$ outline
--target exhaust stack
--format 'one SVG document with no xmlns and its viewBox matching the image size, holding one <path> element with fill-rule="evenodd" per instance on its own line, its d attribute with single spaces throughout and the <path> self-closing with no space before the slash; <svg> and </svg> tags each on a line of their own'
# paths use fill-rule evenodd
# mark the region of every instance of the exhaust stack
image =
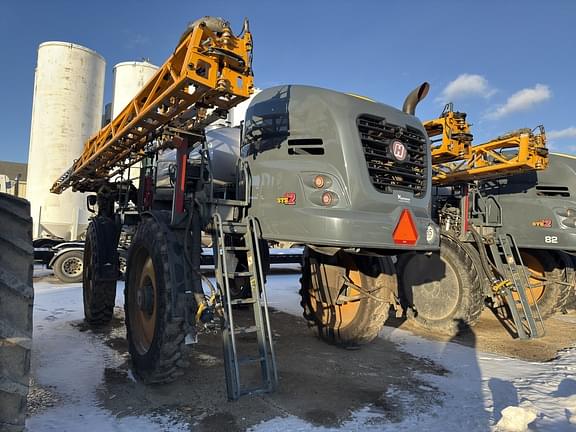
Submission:
<svg viewBox="0 0 576 432">
<path fill-rule="evenodd" d="M 403 105 L 402 111 L 408 114 L 413 115 L 415 114 L 415 110 L 418 103 L 426 97 L 428 93 L 430 86 L 428 82 L 424 82 L 410 93 L 406 98 Z"/>
</svg>

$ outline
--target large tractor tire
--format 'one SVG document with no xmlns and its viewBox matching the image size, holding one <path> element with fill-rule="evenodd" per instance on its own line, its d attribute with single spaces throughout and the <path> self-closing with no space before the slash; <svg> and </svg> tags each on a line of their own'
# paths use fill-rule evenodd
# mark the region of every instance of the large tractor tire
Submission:
<svg viewBox="0 0 576 432">
<path fill-rule="evenodd" d="M 112 319 L 114 310 L 116 293 L 116 280 L 113 276 L 120 277 L 110 273 L 114 272 L 119 273 L 118 254 L 117 250 L 118 234 L 117 228 L 113 220 L 100 216 L 93 219 L 90 223 L 87 230 L 83 258 L 83 297 L 85 321 L 92 326 L 102 326 L 108 324 Z M 110 267 L 108 274 L 102 270 Z"/>
<path fill-rule="evenodd" d="M 173 293 L 182 292 L 182 286 L 185 282 L 185 271 L 184 250 L 181 243 L 166 224 L 151 217 L 144 217 L 138 227 L 129 250 L 127 265 L 125 297 L 125 311 L 127 334 L 133 367 L 139 377 L 146 383 L 161 383 L 173 381 L 182 372 L 178 369 L 185 364 L 181 358 L 184 347 L 185 333 L 184 319 L 173 317 Z"/>
<path fill-rule="evenodd" d="M 367 343 L 373 340 L 378 334 L 388 316 L 391 301 L 397 288 L 395 271 L 391 259 L 387 257 L 370 257 L 339 253 L 334 256 L 326 256 L 307 248 L 304 252 L 301 285 L 301 305 L 304 310 L 304 316 L 320 337 L 327 342 L 342 346 L 354 346 Z M 352 286 L 343 283 L 347 279 L 352 282 Z M 363 293 L 353 287 L 358 286 Z"/>
<path fill-rule="evenodd" d="M 76 250 L 62 252 L 54 261 L 52 266 L 55 275 L 62 283 L 77 283 L 83 281 L 83 252 Z"/>
<path fill-rule="evenodd" d="M 565 270 L 564 275 L 564 280 L 569 286 L 569 292 L 568 299 L 565 306 L 566 310 L 576 310 L 576 258 L 574 255 L 561 251 L 555 251 L 558 258 Z"/>
<path fill-rule="evenodd" d="M 565 283 L 565 277 L 564 266 L 553 251 L 530 249 L 521 249 L 520 253 L 531 284 L 536 286 L 530 289 L 528 295 L 528 300 L 530 304 L 536 303 L 542 317 L 546 318 L 564 309 L 568 301 L 571 290 L 571 286 Z"/>
<path fill-rule="evenodd" d="M 24 430 L 29 379 L 32 328 L 33 298 L 32 276 L 33 266 L 32 227 L 29 204 L 27 201 L 4 194 L 0 194 L 0 364 L 0 430 L 8 432 L 20 431 Z"/>
<path fill-rule="evenodd" d="M 446 236 L 442 236 L 440 252 L 424 254 L 418 253 L 413 253 L 401 255 L 398 262 L 398 275 L 403 300 L 407 309 L 414 312 L 407 314 L 408 318 L 424 328 L 443 333 L 454 335 L 475 325 L 479 319 L 484 306 L 485 297 L 480 275 L 482 270 L 477 267 L 476 261 L 462 244 Z"/>
</svg>

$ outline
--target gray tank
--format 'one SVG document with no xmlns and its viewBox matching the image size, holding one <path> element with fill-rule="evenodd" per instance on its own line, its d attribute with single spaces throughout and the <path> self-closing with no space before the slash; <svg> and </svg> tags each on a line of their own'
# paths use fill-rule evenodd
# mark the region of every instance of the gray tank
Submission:
<svg viewBox="0 0 576 432">
<path fill-rule="evenodd" d="M 239 159 L 240 139 L 240 128 L 217 127 L 206 131 L 206 139 L 211 166 L 211 171 L 215 185 L 222 185 L 236 182 L 237 168 Z M 170 173 L 175 172 L 176 150 L 172 149 L 163 152 L 158 159 L 156 188 L 172 188 L 172 184 L 170 178 Z M 190 160 L 198 160 L 200 157 L 198 150 L 193 150 L 189 156 Z"/>
<path fill-rule="evenodd" d="M 323 246 L 383 249 L 433 250 L 438 248 L 438 228 L 430 222 L 431 176 L 430 144 L 426 132 L 418 119 L 395 108 L 363 98 L 314 87 L 295 85 L 285 85 L 264 90 L 253 99 L 246 113 L 241 155 L 248 165 L 252 181 L 250 214 L 259 218 L 264 238 L 269 240 L 286 241 Z M 399 232 L 406 229 L 417 237 L 403 241 Z M 404 213 L 402 228 L 397 228 Z"/>
</svg>

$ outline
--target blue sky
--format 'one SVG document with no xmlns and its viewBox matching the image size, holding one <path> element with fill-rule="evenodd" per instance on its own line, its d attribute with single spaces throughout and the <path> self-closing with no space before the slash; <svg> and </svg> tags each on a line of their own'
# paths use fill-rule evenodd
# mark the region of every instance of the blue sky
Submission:
<svg viewBox="0 0 576 432">
<path fill-rule="evenodd" d="M 187 23 L 203 15 L 222 16 L 231 22 L 235 31 L 240 31 L 243 17 L 249 16 L 255 43 L 255 82 L 261 88 L 284 83 L 310 84 L 364 95 L 400 108 L 406 94 L 422 81 L 429 81 L 432 87 L 428 98 L 419 106 L 417 114 L 423 119 L 437 117 L 445 101 L 453 100 L 458 110 L 468 112 L 477 143 L 513 129 L 544 124 L 549 134 L 549 142 L 555 150 L 576 153 L 576 85 L 576 1 L 424 1 L 261 1 L 107 1 L 5 1 L 0 7 L 1 98 L 0 109 L 0 159 L 27 162 L 34 73 L 37 47 L 42 41 L 59 40 L 78 43 L 95 50 L 107 59 L 105 103 L 111 100 L 112 68 L 117 62 L 147 58 L 159 65 L 170 55 Z"/>
</svg>

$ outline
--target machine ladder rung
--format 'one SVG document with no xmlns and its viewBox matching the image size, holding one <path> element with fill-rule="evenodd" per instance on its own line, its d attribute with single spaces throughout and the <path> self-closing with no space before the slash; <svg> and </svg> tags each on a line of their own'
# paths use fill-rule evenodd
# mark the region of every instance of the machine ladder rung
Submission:
<svg viewBox="0 0 576 432">
<path fill-rule="evenodd" d="M 545 332 L 544 322 L 532 293 L 530 281 L 515 241 L 512 235 L 503 233 L 498 235 L 495 242 L 490 245 L 492 255 L 494 258 L 497 269 L 506 279 L 499 290 L 508 305 L 519 339 L 531 339 L 543 336 Z"/>
<path fill-rule="evenodd" d="M 278 380 L 267 301 L 260 247 L 258 225 L 254 218 L 248 217 L 241 222 L 233 221 L 223 221 L 219 213 L 215 213 L 212 220 L 212 232 L 214 249 L 216 278 L 223 311 L 223 342 L 228 400 L 236 400 L 243 395 L 256 393 L 271 392 L 276 388 Z M 250 288 L 250 296 L 246 298 L 232 298 L 231 284 L 237 277 L 248 278 Z M 249 305 L 252 309 L 251 319 L 254 323 L 241 326 L 235 325 L 235 316 L 239 311 L 232 307 L 236 305 Z M 246 371 L 240 366 L 259 365 L 261 379 L 256 387 L 246 385 L 243 380 Z M 256 334 L 257 350 L 252 342 L 236 336 Z M 241 262 L 247 265 L 247 271 L 237 271 L 228 267 Z M 251 347 L 251 355 L 244 354 Z"/>
</svg>

